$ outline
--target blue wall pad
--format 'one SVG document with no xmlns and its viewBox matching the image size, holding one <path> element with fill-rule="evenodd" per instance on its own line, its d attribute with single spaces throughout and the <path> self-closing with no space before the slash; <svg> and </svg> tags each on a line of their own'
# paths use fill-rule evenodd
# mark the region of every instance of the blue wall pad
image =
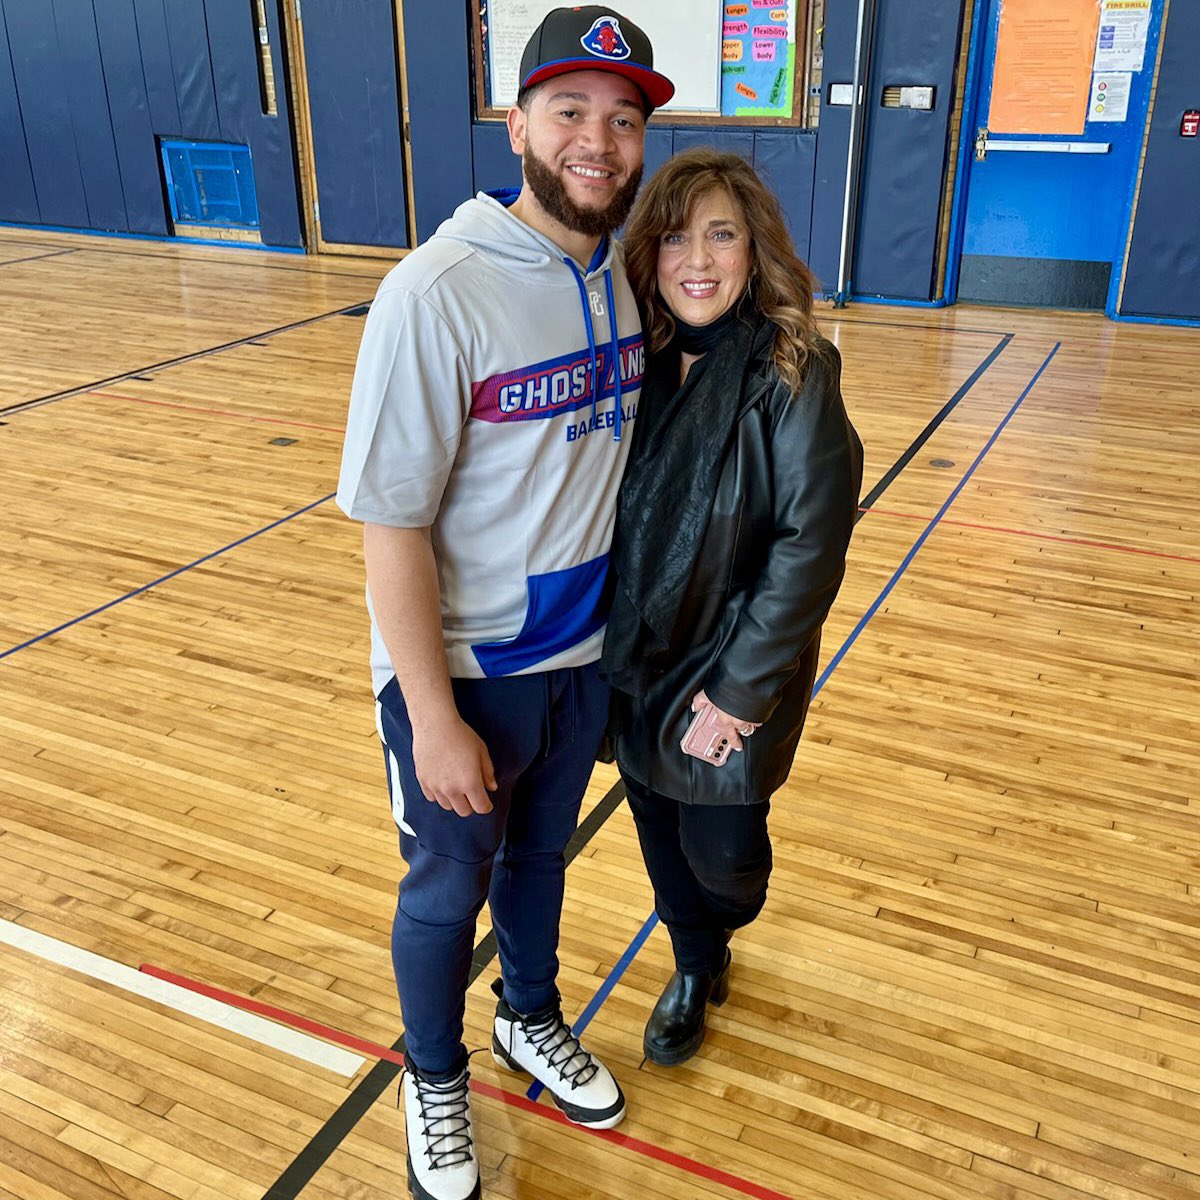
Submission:
<svg viewBox="0 0 1200 1200">
<path fill-rule="evenodd" d="M 852 82 L 857 15 L 857 5 L 843 2 L 827 5 L 823 44 L 824 51 L 823 84 L 813 192 L 810 264 L 825 292 L 835 292 L 838 280 L 850 127 L 850 107 L 829 104 L 831 84 Z"/>
<path fill-rule="evenodd" d="M 469 66 L 467 12 L 466 4 L 433 3 L 429 0 L 403 0 L 409 87 L 411 141 L 410 152 L 418 242 L 426 240 L 449 213 L 477 190 L 495 187 L 485 176 L 475 181 L 472 172 L 471 80 Z"/>
<path fill-rule="evenodd" d="M 949 129 L 955 94 L 954 79 L 962 32 L 962 0 L 907 0 L 901 5 L 881 3 L 877 9 L 874 56 L 865 105 L 865 145 L 856 228 L 857 235 L 851 285 L 855 293 L 928 301 L 933 298 L 942 208 L 942 194 L 950 154 Z M 935 87 L 933 111 L 884 107 L 882 101 L 886 86 L 929 85 Z"/>
<path fill-rule="evenodd" d="M 506 125 L 494 122 L 474 124 L 471 129 L 474 185 L 476 191 L 490 192 L 503 188 L 520 187 L 522 180 L 521 161 L 512 151 Z M 452 206 L 441 213 L 437 220 L 443 219 L 471 193 L 464 193 Z"/>
<path fill-rule="evenodd" d="M 1171 6 L 1163 36 L 1162 62 L 1120 309 L 1121 313 L 1187 319 L 1200 318 L 1200 232 L 1196 220 L 1196 197 L 1200 195 L 1200 139 L 1179 136 L 1183 112 L 1200 107 L 1200 86 L 1197 82 L 1197 48 L 1200 44 L 1200 5 L 1176 3 Z"/>
<path fill-rule="evenodd" d="M 122 232 L 129 226 L 111 119 L 92 0 L 54 0 L 53 6 L 63 70 L 59 80 L 69 107 L 78 157 L 80 179 L 83 186 L 91 227 Z"/>
<path fill-rule="evenodd" d="M 326 242 L 407 248 L 409 243 L 397 60 L 397 35 L 391 3 L 347 4 L 340 0 L 304 0 L 303 25 L 321 231 Z"/>
<path fill-rule="evenodd" d="M 296 167 L 292 141 L 288 76 L 283 54 L 284 39 L 277 0 L 268 0 L 266 7 L 273 71 L 276 80 L 277 116 L 263 115 L 259 78 L 258 45 L 254 38 L 247 0 L 205 0 L 213 76 L 217 98 L 221 141 L 248 144 L 252 152 L 263 242 L 270 245 L 303 246 Z M 168 9 L 176 8 L 175 0 L 168 0 Z M 194 136 L 189 130 L 183 136 Z"/>
<path fill-rule="evenodd" d="M 126 233 L 167 237 L 169 230 L 155 135 L 156 128 L 166 135 L 178 134 L 178 109 L 174 101 L 173 79 L 169 73 L 169 55 L 164 54 L 175 121 L 156 126 L 152 119 L 146 88 L 155 62 L 153 44 L 139 46 L 139 25 L 133 0 L 111 0 L 95 9 L 96 24 L 127 217 Z M 155 4 L 161 20 L 161 5 Z"/>
<path fill-rule="evenodd" d="M 767 184 L 778 197 L 799 256 L 807 261 L 810 251 L 810 236 L 817 139 L 816 134 L 788 129 L 780 130 L 759 129 L 754 134 L 754 165 Z"/>
<path fill-rule="evenodd" d="M 208 2 L 180 4 L 164 0 L 158 0 L 164 12 L 172 70 L 182 130 L 187 130 L 185 136 L 198 140 L 219 140 L 222 136 L 222 128 L 218 114 L 207 15 Z M 246 35 L 247 13 L 243 11 L 240 33 Z"/>
<path fill-rule="evenodd" d="M 39 211 L 22 121 L 15 78 L 13 72 L 4 7 L 0 1 L 0 161 L 3 165 L 0 175 L 0 213 L 15 221 L 36 223 Z"/>
<path fill-rule="evenodd" d="M 243 0 L 0 0 L 4 38 L 0 42 L 0 221 L 159 236 L 169 233 L 157 138 L 244 144 L 251 148 L 264 244 L 295 247 L 303 246 L 278 0 L 268 0 L 267 15 L 278 97 L 278 116 L 265 116 L 261 110 L 258 51 L 250 9 Z"/>
<path fill-rule="evenodd" d="M 53 7 L 44 0 L 5 0 L 4 6 L 13 68 L 39 208 L 39 222 L 92 227 L 81 177 L 68 94 L 61 86 L 65 69 L 59 49 Z"/>
<path fill-rule="evenodd" d="M 644 166 L 647 179 L 675 153 L 696 146 L 711 146 L 738 154 L 752 162 L 779 197 L 799 255 L 808 257 L 816 142 L 816 135 L 790 130 L 736 130 L 652 125 L 647 129 Z M 476 123 L 472 129 L 475 181 L 477 189 L 488 191 L 521 185 L 520 159 L 512 153 L 506 126 L 498 122 Z"/>
</svg>

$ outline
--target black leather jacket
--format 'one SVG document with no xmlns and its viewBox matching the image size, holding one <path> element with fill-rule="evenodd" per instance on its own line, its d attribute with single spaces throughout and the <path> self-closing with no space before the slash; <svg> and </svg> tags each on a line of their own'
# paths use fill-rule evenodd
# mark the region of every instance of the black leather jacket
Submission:
<svg viewBox="0 0 1200 1200">
<path fill-rule="evenodd" d="M 841 359 L 835 347 L 824 341 L 799 395 L 793 396 L 776 374 L 767 348 L 751 366 L 733 440 L 723 465 L 711 515 L 671 645 L 644 696 L 615 692 L 615 750 L 622 771 L 658 792 L 688 803 L 733 804 L 764 802 L 784 782 L 791 767 L 811 697 L 823 623 L 840 588 L 862 481 L 862 445 L 846 413 L 840 391 Z M 684 754 L 678 745 L 691 719 L 690 700 L 702 687 L 719 707 L 739 719 L 763 723 L 722 768 Z M 653 462 L 640 469 L 664 469 Z"/>
</svg>

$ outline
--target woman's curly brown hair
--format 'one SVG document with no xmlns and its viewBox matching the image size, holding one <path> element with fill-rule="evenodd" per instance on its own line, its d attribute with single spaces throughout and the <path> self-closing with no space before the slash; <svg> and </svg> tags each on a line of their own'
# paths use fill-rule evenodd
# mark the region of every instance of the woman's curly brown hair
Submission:
<svg viewBox="0 0 1200 1200">
<path fill-rule="evenodd" d="M 644 188 L 632 212 L 623 240 L 628 277 L 642 313 L 648 349 L 657 353 L 673 339 L 675 322 L 657 287 L 657 265 L 662 236 L 686 228 L 698 200 L 715 190 L 724 189 L 738 209 L 750 234 L 752 263 L 748 293 L 758 310 L 778 327 L 773 356 L 777 371 L 794 393 L 803 385 L 810 355 L 817 351 L 819 336 L 813 312 L 814 275 L 796 253 L 777 200 L 750 165 L 739 156 L 705 147 L 682 152 L 658 170 Z"/>
</svg>

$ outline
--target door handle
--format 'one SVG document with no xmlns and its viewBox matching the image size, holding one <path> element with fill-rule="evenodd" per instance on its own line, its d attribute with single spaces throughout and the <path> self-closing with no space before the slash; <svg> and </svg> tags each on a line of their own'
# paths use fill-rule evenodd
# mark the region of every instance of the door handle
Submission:
<svg viewBox="0 0 1200 1200">
<path fill-rule="evenodd" d="M 1111 149 L 1111 142 L 1064 141 L 997 141 L 990 139 L 989 130 L 985 127 L 979 127 L 975 143 L 975 161 L 984 161 L 990 152 L 1066 153 L 1079 154 L 1102 154 L 1109 153 Z"/>
</svg>

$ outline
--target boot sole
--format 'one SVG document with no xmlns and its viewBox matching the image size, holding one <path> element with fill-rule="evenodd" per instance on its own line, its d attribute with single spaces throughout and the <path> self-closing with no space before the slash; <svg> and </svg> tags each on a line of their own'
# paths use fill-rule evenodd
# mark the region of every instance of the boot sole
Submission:
<svg viewBox="0 0 1200 1200">
<path fill-rule="evenodd" d="M 544 1082 L 542 1085 L 550 1096 L 555 1105 L 569 1121 L 581 1127 L 600 1130 L 613 1128 L 623 1120 L 626 1110 L 623 1094 L 619 1111 L 591 1121 L 580 1115 L 580 1110 L 563 1102 Z M 491 1049 L 492 1056 L 497 1065 L 525 1077 L 536 1078 L 530 1071 L 515 1060 L 505 1051 L 494 1034 Z"/>
</svg>

